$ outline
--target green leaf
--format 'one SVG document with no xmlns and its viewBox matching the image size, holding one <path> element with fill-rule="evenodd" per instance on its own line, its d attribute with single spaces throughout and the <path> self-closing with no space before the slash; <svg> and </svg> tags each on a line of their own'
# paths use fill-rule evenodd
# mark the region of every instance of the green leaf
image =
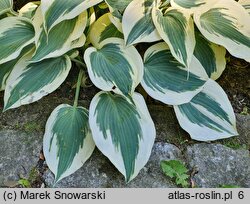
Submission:
<svg viewBox="0 0 250 204">
<path fill-rule="evenodd" d="M 203 9 L 205 7 L 209 8 L 210 7 L 218 1 L 219 0 L 171 0 L 171 6 L 174 8 L 182 9 L 186 10 L 190 12 L 194 12 L 194 11 Z"/>
<path fill-rule="evenodd" d="M 6 81 L 8 77 L 14 66 L 18 60 L 18 58 L 13 60 L 12 60 L 8 62 L 4 63 L 0 65 L 0 91 L 4 90 L 6 86 Z"/>
<path fill-rule="evenodd" d="M 181 185 L 183 187 L 187 187 L 188 185 L 187 179 L 189 178 L 189 175 L 187 175 L 188 170 L 183 163 L 177 160 L 170 160 L 168 161 L 162 161 L 161 163 L 161 167 L 166 176 L 169 176 L 171 178 L 175 178 L 175 181 L 177 185 Z"/>
<path fill-rule="evenodd" d="M 223 47 L 210 42 L 200 33 L 198 29 L 195 30 L 196 44 L 194 52 L 194 55 L 200 62 L 205 69 L 208 76 L 213 79 L 215 80 L 219 78 L 226 67 L 226 59 L 225 57 L 226 53 L 226 49 Z"/>
<path fill-rule="evenodd" d="M 205 10 L 198 11 L 194 13 L 194 20 L 201 33 L 210 41 L 219 45 L 223 46 L 235 57 L 244 59 L 250 62 L 250 16 L 244 8 L 238 3 L 233 0 L 220 0 L 215 4 Z"/>
<path fill-rule="evenodd" d="M 18 184 L 22 185 L 24 188 L 31 188 L 31 182 L 30 184 L 29 180 L 25 179 L 20 179 L 18 182 Z"/>
<path fill-rule="evenodd" d="M 195 46 L 194 24 L 191 15 L 187 12 L 183 12 L 183 10 L 176 9 L 170 7 L 163 14 L 161 10 L 154 8 L 152 12 L 153 20 L 157 30 L 164 41 L 169 45 L 172 55 L 181 63 L 187 67 L 190 65 L 192 58 Z"/>
<path fill-rule="evenodd" d="M 133 0 L 124 0 L 120 1 L 114 0 L 105 0 L 105 1 L 108 5 L 113 16 L 121 20 L 122 18 L 122 16 L 126 8 Z"/>
<path fill-rule="evenodd" d="M 189 175 L 183 174 L 185 175 L 180 175 L 180 176 L 176 178 L 176 183 L 177 185 L 181 185 L 183 187 L 188 187 L 188 183 L 187 180 L 189 177 Z"/>
<path fill-rule="evenodd" d="M 34 42 L 35 31 L 31 21 L 29 19 L 21 17 L 7 17 L 1 20 L 0 21 L 0 54 L 1 52 L 0 59 L 0 64 L 10 61 L 18 57 L 24 47 Z"/>
<path fill-rule="evenodd" d="M 49 0 L 51 1 L 45 0 L 41 0 L 41 7 L 43 15 L 44 22 L 44 26 L 47 34 L 55 25 L 56 25 L 65 20 L 72 19 L 73 19 L 86 10 L 91 7 L 101 2 L 103 0 L 76 0 L 72 1 L 66 0 L 68 1 L 56 0 Z"/>
<path fill-rule="evenodd" d="M 114 0 L 105 0 L 109 8 L 111 14 L 110 17 L 111 22 L 113 23 L 120 32 L 122 32 L 122 17 L 124 12 L 126 8 L 133 0 L 124 0 L 120 1 Z"/>
<path fill-rule="evenodd" d="M 32 59 L 33 62 L 37 62 L 46 59 L 51 58 L 58 57 L 62 55 L 75 48 L 83 46 L 85 42 L 86 38 L 83 33 L 87 23 L 87 12 L 84 12 L 75 18 L 70 20 L 66 20 L 58 24 L 52 28 L 48 35 L 42 25 L 42 14 L 40 8 L 36 12 L 34 19 L 34 23 L 36 31 L 36 51 Z"/>
<path fill-rule="evenodd" d="M 122 27 L 125 38 L 126 45 L 130 45 L 135 44 L 141 42 L 152 42 L 160 40 L 161 38 L 155 28 L 152 17 L 152 11 L 154 0 L 136 0 L 138 1 L 133 1 L 129 4 L 124 13 L 122 20 Z"/>
<path fill-rule="evenodd" d="M 85 52 L 84 57 L 88 70 L 89 75 L 92 82 L 99 88 L 105 91 L 110 91 L 112 90 L 123 94 L 127 96 L 133 93 L 136 87 L 140 82 L 142 78 L 143 74 L 143 63 L 140 55 L 136 49 L 132 46 L 126 47 L 123 40 L 118 38 L 109 38 L 105 40 L 100 44 L 101 48 L 98 50 L 93 47 L 88 48 Z"/>
<path fill-rule="evenodd" d="M 55 183 L 65 177 L 70 175 L 80 168 L 91 155 L 95 147 L 91 134 L 88 123 L 88 112 L 85 108 L 81 107 L 73 107 L 66 104 L 62 104 L 57 107 L 51 114 L 47 122 L 45 132 L 43 144 L 43 149 L 46 161 L 50 169 L 55 175 Z"/>
<path fill-rule="evenodd" d="M 30 62 L 31 57 L 33 53 L 31 52 L 20 59 L 13 69 L 10 75 L 7 80 L 4 98 L 4 108 L 5 110 L 18 107 L 22 105 L 28 104 L 36 101 L 47 95 L 55 90 L 63 83 L 67 76 L 70 70 L 71 66 L 71 61 L 68 56 L 64 56 L 56 58 L 47 59 L 37 63 Z"/>
<path fill-rule="evenodd" d="M 13 4 L 13 0 L 1 0 L 0 3 L 0 15 L 1 15 L 11 10 L 12 10 Z"/>
<path fill-rule="evenodd" d="M 175 4 L 179 5 L 184 8 L 200 7 L 202 5 L 206 4 L 206 0 L 171 0 L 171 5 L 173 6 Z"/>
<path fill-rule="evenodd" d="M 28 46 L 23 49 L 21 53 L 17 58 L 7 62 L 0 65 L 0 91 L 4 90 L 6 86 L 6 81 L 9 75 L 13 69 L 14 67 L 21 57 L 31 51 L 34 46 L 33 44 L 32 44 Z"/>
<path fill-rule="evenodd" d="M 110 159 L 110 160 L 125 177 L 126 181 L 129 181 L 133 179 L 145 165 L 149 158 L 156 134 L 154 124 L 150 116 L 143 97 L 139 94 L 135 93 L 132 97 L 132 102 L 123 96 L 121 95 L 113 95 L 107 92 L 99 92 L 92 100 L 90 106 L 89 121 L 94 140 L 96 145 L 101 152 Z"/>
<path fill-rule="evenodd" d="M 192 139 L 203 141 L 209 141 L 216 140 L 233 136 L 238 135 L 236 128 L 236 121 L 233 109 L 228 99 L 226 94 L 220 86 L 213 80 L 209 79 L 206 83 L 204 89 L 198 94 L 188 103 L 177 106 L 174 106 L 174 108 L 176 115 L 181 127 L 189 133 Z"/>
<path fill-rule="evenodd" d="M 110 20 L 109 15 L 110 17 L 110 13 L 106 13 L 99 18 L 98 19 L 91 27 L 91 29 L 88 37 L 89 39 L 89 40 L 95 48 L 100 49 L 100 43 L 106 39 L 111 37 L 115 37 L 123 39 L 123 35 L 115 26 Z"/>
<path fill-rule="evenodd" d="M 144 59 L 144 74 L 143 79 L 141 83 L 146 92 L 152 97 L 163 102 L 164 103 L 174 105 L 186 103 L 190 101 L 193 97 L 201 91 L 208 77 L 204 69 L 197 59 L 193 57 L 193 59 L 190 65 L 188 70 L 180 63 L 173 57 L 166 43 L 162 42 L 164 43 L 159 43 L 152 46 L 145 52 Z"/>
<path fill-rule="evenodd" d="M 1 15 L 0 16 L 0 20 L 7 17 L 7 14 L 3 14 Z"/>
</svg>

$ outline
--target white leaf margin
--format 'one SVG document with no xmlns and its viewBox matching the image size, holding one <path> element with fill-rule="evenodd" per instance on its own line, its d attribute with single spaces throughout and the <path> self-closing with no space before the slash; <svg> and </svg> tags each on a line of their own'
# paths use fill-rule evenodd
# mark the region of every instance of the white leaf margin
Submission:
<svg viewBox="0 0 250 204">
<path fill-rule="evenodd" d="M 87 10 L 89 8 L 103 1 L 104 0 L 83 0 L 82 3 L 77 6 L 68 13 L 62 13 L 60 17 L 56 19 L 50 28 L 47 28 L 46 23 L 46 14 L 49 9 L 54 2 L 57 1 L 62 1 L 60 0 L 41 0 L 41 8 L 43 16 L 44 26 L 44 27 L 47 32 L 47 33 L 57 24 L 65 20 L 73 19 L 74 18 L 79 15 L 83 12 Z M 66 7 L 64 8 L 68 7 L 64 4 Z"/>
<path fill-rule="evenodd" d="M 208 8 L 210 7 L 217 2 L 219 1 L 217 0 L 180 0 L 183 1 L 190 1 L 188 2 L 192 1 L 198 3 L 196 4 L 201 4 L 201 5 L 193 7 L 187 8 L 182 6 L 178 4 L 179 3 L 175 1 L 177 0 L 170 0 L 171 6 L 174 8 L 182 9 L 187 11 L 191 13 L 193 13 L 198 10 L 203 9 L 204 7 Z"/>
<path fill-rule="evenodd" d="M 247 11 L 247 10 L 242 7 L 239 3 L 233 0 L 219 0 L 218 2 L 211 7 L 202 9 L 195 12 L 193 18 L 196 25 L 199 29 L 202 34 L 210 41 L 216 44 L 220 45 L 224 47 L 234 56 L 238 58 L 244 59 L 249 62 L 250 62 L 250 45 L 247 46 L 233 41 L 233 39 L 226 38 L 217 33 L 216 34 L 212 34 L 210 33 L 206 30 L 202 28 L 200 18 L 201 20 L 201 15 L 210 10 L 210 9 L 217 8 L 226 9 L 227 11 L 223 13 L 226 13 L 233 17 L 230 20 L 234 19 L 234 26 L 235 26 L 241 30 L 239 31 L 250 39 L 250 16 Z"/>
<path fill-rule="evenodd" d="M 93 24 L 90 29 L 90 32 L 87 38 L 90 43 L 91 41 L 91 43 L 95 48 L 99 49 L 101 48 L 100 43 L 101 36 L 102 32 L 104 32 L 108 26 L 112 24 L 112 22 L 110 20 L 110 13 L 105 13 L 105 14 L 98 18 Z"/>
<path fill-rule="evenodd" d="M 248 11 L 248 12 L 250 16 L 250 0 L 240 0 L 237 2 L 241 5 Z"/>
<path fill-rule="evenodd" d="M 196 47 L 199 43 L 197 39 L 198 38 L 202 38 L 202 40 L 206 41 L 208 42 L 206 42 L 213 53 L 215 58 L 215 71 L 211 73 L 210 78 L 214 80 L 217 80 L 222 74 L 226 67 L 226 49 L 223 47 L 219 45 L 213 43 L 209 41 L 200 33 L 196 33 Z M 196 56 L 196 54 L 199 54 L 199 48 L 196 48 L 195 46 L 194 56 Z M 197 58 L 203 66 L 206 71 L 206 69 L 207 67 L 203 65 L 201 61 L 203 59 L 199 59 Z M 205 59 L 205 63 L 207 60 L 207 56 L 205 55 L 204 54 L 202 58 Z M 204 52 L 205 50 L 206 49 L 201 50 Z M 199 42 L 202 43 L 203 45 L 203 42 Z M 210 68 L 209 66 L 208 68 Z"/>
<path fill-rule="evenodd" d="M 19 11 L 19 16 L 20 16 L 32 19 L 33 16 L 32 15 L 31 16 L 32 12 L 36 11 L 36 10 L 38 7 L 40 3 L 39 1 L 33 1 L 35 2 L 30 2 L 24 5 Z"/>
<path fill-rule="evenodd" d="M 85 28 L 86 28 L 88 16 L 87 11 L 85 11 L 79 15 L 73 31 L 67 40 L 63 45 L 61 49 L 51 52 L 42 58 L 38 60 L 33 60 L 33 62 L 36 62 L 41 61 L 45 59 L 52 58 L 60 56 L 73 49 L 76 48 L 83 46 L 86 41 L 86 37 L 84 33 Z M 41 7 L 38 7 L 38 8 L 34 16 L 33 24 L 35 28 L 35 34 L 36 32 L 35 39 L 35 43 L 37 48 L 39 47 L 40 43 L 39 39 L 41 34 L 43 30 L 44 29 L 42 25 L 43 25 Z M 35 56 L 37 52 L 35 52 L 33 56 Z"/>
<path fill-rule="evenodd" d="M 182 114 L 178 106 L 174 106 L 174 110 L 180 125 L 183 129 L 189 133 L 192 139 L 200 141 L 212 141 L 220 139 L 223 139 L 238 135 L 238 133 L 236 127 L 236 118 L 233 109 L 227 96 L 223 89 L 221 88 L 219 84 L 211 79 L 209 79 L 205 85 L 205 86 L 202 92 L 209 96 L 210 97 L 216 100 L 216 102 L 220 104 L 221 108 L 228 114 L 230 122 L 234 125 L 233 126 L 218 117 L 215 116 L 202 106 L 192 103 L 192 100 L 190 103 L 197 109 L 202 113 L 215 122 L 225 128 L 233 134 L 231 134 L 223 132 L 219 132 L 205 126 L 200 126 L 197 124 L 191 122 L 187 117 Z"/>
<path fill-rule="evenodd" d="M 0 8 L 0 15 L 4 14 L 5 12 L 12 11 L 13 5 L 13 0 L 0 0 L 3 1 L 7 2 L 11 5 L 9 6 L 11 7 L 3 9 L 1 10 Z"/>
<path fill-rule="evenodd" d="M 53 82 L 49 84 L 48 84 L 35 92 L 31 94 L 26 97 L 21 98 L 15 103 L 10 107 L 7 109 L 11 109 L 37 101 L 43 97 L 56 90 L 65 80 L 71 68 L 71 61 L 69 57 L 70 56 L 65 55 L 66 62 L 66 66 L 67 66 L 64 72 L 60 73 L 60 77 L 57 76 Z M 30 61 L 31 57 L 33 54 L 33 49 L 32 51 L 25 55 L 17 62 L 9 76 L 7 80 L 6 85 L 4 96 L 4 98 L 5 106 L 10 96 L 12 90 L 21 80 L 20 76 L 23 74 L 27 66 L 31 63 Z"/>
<path fill-rule="evenodd" d="M 57 169 L 59 161 L 59 159 L 57 156 L 57 144 L 56 139 L 57 135 L 55 135 L 53 140 L 51 144 L 51 149 L 49 148 L 50 146 L 51 137 L 53 136 L 52 131 L 54 124 L 55 124 L 58 113 L 62 108 L 73 107 L 67 104 L 61 104 L 53 110 L 47 121 L 45 131 L 43 142 L 43 150 L 46 160 L 47 165 L 48 165 L 50 170 L 56 175 L 57 173 Z M 92 154 L 95 148 L 95 144 L 92 137 L 91 131 L 89 131 L 84 140 L 83 147 L 78 150 L 80 151 L 76 154 L 74 159 L 71 165 L 61 176 L 58 180 L 57 182 L 66 177 L 70 175 L 82 167 L 82 166 L 88 159 Z M 80 108 L 85 109 L 82 107 L 77 107 Z"/>
<path fill-rule="evenodd" d="M 184 10 L 172 8 L 173 7 L 168 8 L 165 12 L 166 13 L 171 11 L 174 10 L 180 13 L 185 17 L 187 21 L 187 25 L 184 32 L 186 33 L 185 46 L 186 53 L 187 55 L 187 59 L 185 60 L 183 59 L 182 52 L 181 54 L 179 50 L 177 53 L 174 49 L 175 44 L 174 46 L 170 40 L 169 37 L 164 31 L 162 28 L 162 25 L 158 22 L 158 18 L 160 14 L 163 19 L 163 15 L 160 9 L 159 9 L 155 6 L 154 8 L 153 6 L 152 15 L 153 21 L 155 25 L 156 29 L 161 37 L 169 46 L 173 56 L 181 63 L 187 67 L 189 67 L 190 63 L 192 59 L 193 54 L 195 47 L 195 42 L 194 23 L 190 13 L 188 12 L 184 12 Z"/>
<path fill-rule="evenodd" d="M 139 150 L 135 161 L 135 165 L 134 174 L 131 176 L 130 181 L 136 177 L 141 169 L 145 166 L 150 157 L 152 148 L 155 140 L 156 134 L 155 126 L 153 121 L 150 115 L 143 97 L 138 93 L 134 93 L 132 97 L 138 112 L 141 117 L 139 120 L 141 126 L 143 138 L 139 141 Z M 92 99 L 90 106 L 89 113 L 89 122 L 90 126 L 93 136 L 93 138 L 97 147 L 115 166 L 124 176 L 126 176 L 126 172 L 123 161 L 122 155 L 118 152 L 116 147 L 113 145 L 112 138 L 109 132 L 105 140 L 103 134 L 96 123 L 96 118 L 95 114 L 97 105 L 100 99 L 99 98 L 100 95 L 105 92 L 101 91 Z"/>
<path fill-rule="evenodd" d="M 171 90 L 161 90 L 165 92 L 164 93 L 158 92 L 160 91 L 155 90 L 148 86 L 144 79 L 142 79 L 141 84 L 145 90 L 151 97 L 161 101 L 166 104 L 177 105 L 183 104 L 188 102 L 197 94 L 202 90 L 205 84 L 194 91 L 187 91 L 179 93 L 175 92 Z M 193 56 L 191 63 L 189 67 L 189 70 L 187 70 L 187 81 L 188 79 L 188 72 L 192 73 L 199 77 L 201 78 L 199 79 L 206 81 L 209 79 L 207 74 L 206 74 L 205 70 L 199 61 Z M 165 42 L 161 42 L 156 44 L 152 46 L 145 52 L 144 57 L 144 62 L 145 62 L 147 58 L 151 55 L 164 50 L 169 50 L 168 46 Z"/>
<path fill-rule="evenodd" d="M 128 37 L 133 28 L 135 27 L 136 23 L 145 17 L 145 15 L 150 15 L 151 18 L 151 15 L 152 9 L 149 8 L 149 13 L 145 14 L 144 15 L 145 9 L 144 4 L 146 0 L 135 0 L 137 1 L 132 1 L 125 10 L 123 15 L 122 22 L 122 29 L 124 34 L 125 40 L 126 43 L 128 38 Z M 128 44 L 130 45 L 135 44 L 141 42 L 153 42 L 161 40 L 161 38 L 158 32 L 155 27 L 154 31 L 149 34 L 144 36 L 142 35 L 137 38 L 132 44 Z M 154 1 L 151 6 L 154 7 Z M 135 11 L 136 9 L 136 13 Z"/>
<path fill-rule="evenodd" d="M 32 25 L 32 21 L 29 19 L 22 17 L 7 17 L 9 18 L 5 18 L 1 20 L 0 21 L 0 25 L 1 31 L 0 36 L 1 38 L 1 33 L 3 33 L 7 31 L 15 28 L 15 25 L 19 25 L 17 24 L 20 23 L 21 20 L 26 22 Z M 18 57 L 20 54 L 23 48 L 30 44 L 31 44 L 35 41 L 35 37 L 32 38 L 22 45 L 14 52 L 5 58 L 4 57 L 1 61 L 0 59 L 0 64 L 2 64 L 9 61 L 14 59 Z"/>
<path fill-rule="evenodd" d="M 124 40 L 119 38 L 112 37 L 105 40 L 100 43 L 100 50 L 104 45 L 109 44 L 118 44 L 125 57 L 128 61 L 132 68 L 134 73 L 132 76 L 133 83 L 132 88 L 132 92 L 134 91 L 137 86 L 141 81 L 143 77 L 144 66 L 143 65 L 143 61 L 140 55 L 134 46 L 126 47 Z M 102 78 L 97 76 L 94 74 L 90 59 L 90 55 L 95 52 L 98 52 L 97 48 L 91 47 L 85 51 L 84 55 L 84 59 L 86 63 L 88 71 L 89 76 L 91 80 L 95 85 L 95 86 L 104 91 L 113 91 L 118 94 L 122 94 L 120 90 L 116 88 L 117 89 L 113 89 L 114 83 L 110 81 L 106 81 Z"/>
</svg>

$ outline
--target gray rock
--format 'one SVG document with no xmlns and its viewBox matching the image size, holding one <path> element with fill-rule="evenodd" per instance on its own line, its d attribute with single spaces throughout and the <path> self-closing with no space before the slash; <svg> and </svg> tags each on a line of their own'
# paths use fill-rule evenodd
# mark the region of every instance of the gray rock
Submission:
<svg viewBox="0 0 250 204">
<path fill-rule="evenodd" d="M 196 168 L 198 169 L 198 173 L 194 175 L 194 181 L 198 187 L 218 187 L 221 185 L 237 185 L 241 187 L 250 187 L 250 161 L 249 152 L 246 150 L 234 150 L 219 144 L 203 144 L 197 144 L 187 147 L 185 154 L 188 164 L 191 169 Z"/>
<path fill-rule="evenodd" d="M 239 134 L 238 141 L 239 139 L 241 144 L 245 144 L 249 150 L 250 148 L 250 130 L 249 132 L 250 128 L 250 115 L 244 115 L 236 114 L 237 124 L 237 129 Z"/>
<path fill-rule="evenodd" d="M 39 153 L 41 149 L 42 144 L 42 140 L 41 135 L 37 134 L 27 134 L 23 132 L 11 130 L 1 130 L 0 133 L 0 186 L 4 186 L 4 183 L 14 181 L 18 181 L 21 175 L 22 176 L 27 178 L 32 168 L 36 166 L 39 157 Z"/>
<path fill-rule="evenodd" d="M 91 188 L 96 187 L 149 187 L 159 187 L 163 188 L 168 187 L 176 187 L 162 172 L 160 166 L 160 161 L 163 160 L 178 159 L 182 159 L 180 150 L 173 145 L 165 143 L 156 143 L 153 148 L 151 156 L 149 161 L 136 178 L 130 182 L 126 184 L 123 177 L 116 169 L 107 158 L 103 156 L 100 152 L 96 150 L 89 160 L 84 164 L 84 166 L 72 175 L 64 179 L 54 186 L 56 187 L 87 187 Z M 52 173 L 48 170 L 44 175 L 44 179 L 47 186 L 51 187 L 53 184 L 54 177 Z"/>
<path fill-rule="evenodd" d="M 84 166 L 75 173 L 58 183 L 55 187 L 175 187 L 175 185 L 167 178 L 163 174 L 160 168 L 160 160 L 178 159 L 182 160 L 181 151 L 173 145 L 167 143 L 175 144 L 182 148 L 189 144 L 184 141 L 191 139 L 180 127 L 172 108 L 159 105 L 150 105 L 149 110 L 156 126 L 157 136 L 150 160 L 135 179 L 126 184 L 123 177 L 116 169 L 109 160 L 105 157 L 97 150 L 94 153 Z M 36 103 L 35 103 L 12 110 L 0 114 L 0 187 L 7 181 L 17 181 L 20 175 L 27 177 L 32 167 L 36 166 L 40 150 L 42 146 L 42 140 L 44 127 L 48 117 L 54 108 L 62 103 L 67 103 L 72 104 L 72 102 L 62 98 L 48 96 Z M 248 151 L 240 150 L 233 150 L 220 145 L 200 144 L 188 147 L 185 156 L 191 169 L 197 165 L 200 171 L 193 177 L 199 187 L 217 187 L 221 184 L 234 184 L 244 187 L 250 187 L 249 175 L 249 167 L 250 168 Z M 237 115 L 237 121 L 240 144 L 250 144 L 250 134 L 249 130 L 250 124 L 250 116 Z M 45 182 L 48 186 L 52 186 L 54 178 L 52 173 L 48 170 L 44 175 Z M 80 101 L 80 104 L 88 107 L 89 101 Z M 185 145 L 180 145 L 184 142 Z"/>
<path fill-rule="evenodd" d="M 72 102 L 68 100 L 63 98 L 49 97 L 44 97 L 44 98 L 40 100 L 37 102 L 27 105 L 22 106 L 18 108 L 14 109 L 7 110 L 7 111 L 2 113 L 2 109 L 0 107 L 0 129 L 8 129 L 19 130 L 24 131 L 26 126 L 30 124 L 31 123 L 35 124 L 34 123 L 38 126 L 40 126 L 40 132 L 43 132 L 47 120 L 52 111 L 59 105 L 63 103 L 72 104 Z"/>
</svg>

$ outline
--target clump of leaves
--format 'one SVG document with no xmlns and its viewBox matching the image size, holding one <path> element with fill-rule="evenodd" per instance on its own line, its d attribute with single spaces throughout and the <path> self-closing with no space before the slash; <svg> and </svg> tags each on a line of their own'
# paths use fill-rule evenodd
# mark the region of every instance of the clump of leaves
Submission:
<svg viewBox="0 0 250 204">
<path fill-rule="evenodd" d="M 188 170 L 182 162 L 177 160 L 170 160 L 168 161 L 162 161 L 161 163 L 161 167 L 165 175 L 171 178 L 172 179 L 174 179 L 176 184 L 181 186 L 185 188 L 189 187 L 188 186 L 188 181 L 189 175 L 187 174 Z"/>
<path fill-rule="evenodd" d="M 140 84 L 147 94 L 155 99 L 173 107 L 180 126 L 187 131 L 192 139 L 202 141 L 210 141 L 237 136 L 235 113 L 226 94 L 216 81 L 226 68 L 226 55 L 227 51 L 232 55 L 250 62 L 250 27 L 249 2 L 245 0 L 237 2 L 233 0 L 173 0 L 169 1 L 155 0 L 92 0 L 64 1 L 60 0 L 31 2 L 15 12 L 13 5 L 13 0 L 0 0 L 0 91 L 4 91 L 4 111 L 35 102 L 59 88 L 66 79 L 73 65 L 79 68 L 74 103 L 70 104 L 63 103 L 53 110 L 46 124 L 43 143 L 43 151 L 49 168 L 55 175 L 55 183 L 77 171 L 88 159 L 96 147 L 105 155 L 124 176 L 127 183 L 135 178 L 148 161 L 156 136 L 156 129 L 147 107 L 146 102 L 141 94 L 135 91 Z M 92 99 L 89 107 L 82 107 L 78 102 L 81 85 L 85 83 L 87 75 L 100 92 Z M 150 47 L 144 45 L 150 43 Z"/>
</svg>

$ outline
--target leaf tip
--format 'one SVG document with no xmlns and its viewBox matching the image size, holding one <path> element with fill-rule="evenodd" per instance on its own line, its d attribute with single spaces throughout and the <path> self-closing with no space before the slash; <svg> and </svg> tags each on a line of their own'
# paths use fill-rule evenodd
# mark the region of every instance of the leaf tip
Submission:
<svg viewBox="0 0 250 204">
<path fill-rule="evenodd" d="M 11 109 L 11 105 L 12 104 L 9 103 L 5 104 L 2 111 L 3 113 L 10 109 Z"/>
<path fill-rule="evenodd" d="M 131 178 L 131 177 L 132 176 L 128 177 L 125 177 L 125 181 L 127 185 L 132 179 Z"/>
<path fill-rule="evenodd" d="M 8 109 L 3 108 L 2 113 L 6 112 Z"/>
<path fill-rule="evenodd" d="M 128 37 L 124 39 L 125 45 L 127 47 L 129 47 L 133 45 L 134 43 L 134 41 L 133 41 Z"/>
</svg>

